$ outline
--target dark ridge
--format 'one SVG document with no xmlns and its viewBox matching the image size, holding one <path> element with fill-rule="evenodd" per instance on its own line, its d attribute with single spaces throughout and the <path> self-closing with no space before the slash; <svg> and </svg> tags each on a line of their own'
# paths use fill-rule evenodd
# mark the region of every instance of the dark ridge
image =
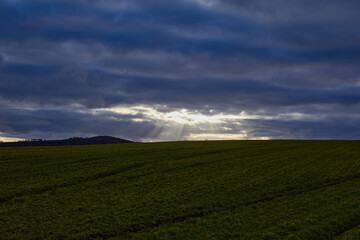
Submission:
<svg viewBox="0 0 360 240">
<path fill-rule="evenodd" d="M 0 142 L 0 147 L 26 146 L 56 146 L 77 145 L 85 145 L 106 144 L 128 143 L 132 143 L 132 141 L 124 139 L 108 136 L 96 136 L 94 137 L 84 138 L 80 137 L 76 137 L 60 140 L 47 140 L 37 139 L 21 141 L 13 142 Z"/>
</svg>

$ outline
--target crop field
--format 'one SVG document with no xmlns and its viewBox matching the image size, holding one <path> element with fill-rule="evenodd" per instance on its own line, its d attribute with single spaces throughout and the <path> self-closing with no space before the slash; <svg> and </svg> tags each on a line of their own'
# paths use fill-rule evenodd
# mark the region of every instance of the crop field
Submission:
<svg viewBox="0 0 360 240">
<path fill-rule="evenodd" d="M 18 147 L 0 148 L 0 239 L 279 239 L 360 239 L 360 141 L 219 141 L 117 144 L 105 145 L 43 147 Z"/>
</svg>

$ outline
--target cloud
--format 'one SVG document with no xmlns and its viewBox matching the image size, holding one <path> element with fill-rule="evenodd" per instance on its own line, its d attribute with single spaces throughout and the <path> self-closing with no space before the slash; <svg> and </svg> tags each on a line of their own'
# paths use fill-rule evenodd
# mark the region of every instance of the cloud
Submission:
<svg viewBox="0 0 360 240">
<path fill-rule="evenodd" d="M 75 136 L 110 135 L 131 139 L 137 141 L 146 137 L 156 137 L 157 131 L 156 126 L 150 122 L 137 122 L 132 120 L 130 116 L 115 114 L 115 113 L 100 111 L 88 111 L 84 108 L 69 105 L 65 108 L 23 108 L 19 112 L 19 108 L 15 109 L 14 108 L 2 109 L 0 112 L 3 117 L 0 119 L 0 128 L 2 131 L 18 138 L 28 138 L 33 135 L 36 138 L 65 138 Z"/>
<path fill-rule="evenodd" d="M 360 20 L 358 12 L 360 5 L 358 1 L 303 1 L 291 2 L 283 0 L 268 1 L 264 0 L 245 1 L 219 0 L 199 1 L 177 0 L 170 3 L 162 0 L 150 1 L 141 0 L 126 1 L 83 0 L 79 1 L 59 0 L 53 1 L 36 0 L 32 1 L 0 1 L 0 100 L 7 103 L 1 114 L 21 120 L 16 124 L 5 119 L 0 126 L 0 132 L 8 137 L 12 134 L 21 137 L 48 137 L 111 133 L 110 128 L 116 129 L 115 133 L 124 134 L 134 139 L 171 139 L 170 127 L 178 130 L 174 139 L 196 139 L 200 136 L 232 136 L 236 134 L 245 138 L 305 138 L 355 138 L 360 100 L 360 44 L 360 33 L 357 24 Z M 167 113 L 179 112 L 183 109 L 192 114 L 202 114 L 207 116 L 239 114 L 243 111 L 261 116 L 260 120 L 241 119 L 239 126 L 231 119 L 220 124 L 181 124 L 170 121 L 164 121 L 140 114 L 120 121 L 118 114 L 110 117 L 104 113 L 93 115 L 94 109 L 106 109 L 110 112 L 118 106 L 150 106 L 157 111 Z M 57 113 L 66 116 L 61 122 L 56 120 Z M 349 120 L 340 124 L 335 123 L 345 117 Z M 23 104 L 37 107 L 31 111 Z M 111 127 L 95 129 L 106 124 Z M 80 110 L 68 106 L 82 106 Z M 48 125 L 34 124 L 46 121 Z M 126 128 L 129 132 L 123 132 L 120 128 Z"/>
</svg>

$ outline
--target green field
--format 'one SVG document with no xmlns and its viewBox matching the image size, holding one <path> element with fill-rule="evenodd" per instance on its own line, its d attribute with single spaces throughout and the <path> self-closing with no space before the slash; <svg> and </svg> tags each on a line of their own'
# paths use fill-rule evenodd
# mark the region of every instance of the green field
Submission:
<svg viewBox="0 0 360 240">
<path fill-rule="evenodd" d="M 142 143 L 105 145 L 50 147 L 24 147 L 0 148 L 0 239 L 360 239 L 360 141 L 205 141 L 197 142 Z"/>
</svg>

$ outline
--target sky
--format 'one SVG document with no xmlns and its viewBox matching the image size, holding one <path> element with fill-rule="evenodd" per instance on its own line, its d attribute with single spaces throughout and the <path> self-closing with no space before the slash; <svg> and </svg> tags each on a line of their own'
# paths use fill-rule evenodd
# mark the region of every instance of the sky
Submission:
<svg viewBox="0 0 360 240">
<path fill-rule="evenodd" d="M 297 0 L 171 0 L 0 0 L 0 141 L 23 139 L 59 139 L 77 136 L 86 137 L 98 135 L 109 135 L 139 141 L 258 139 L 360 139 L 360 0 Z"/>
</svg>

